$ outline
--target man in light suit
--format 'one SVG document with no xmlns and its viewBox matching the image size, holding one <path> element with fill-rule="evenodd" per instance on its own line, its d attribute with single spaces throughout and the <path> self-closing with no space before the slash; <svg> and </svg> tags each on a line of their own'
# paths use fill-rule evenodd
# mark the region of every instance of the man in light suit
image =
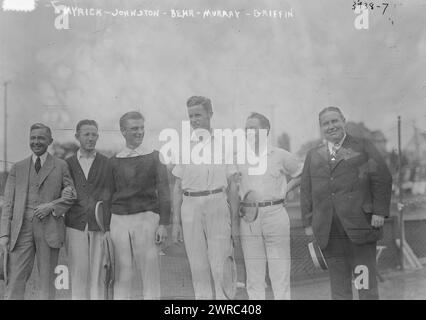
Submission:
<svg viewBox="0 0 426 320">
<path fill-rule="evenodd" d="M 63 216 L 73 203 L 75 192 L 66 162 L 51 155 L 47 152 L 47 148 L 53 141 L 50 128 L 42 124 L 38 123 L 31 126 L 30 133 L 30 147 L 33 153 L 30 157 L 15 164 L 12 168 L 8 177 L 5 190 L 5 199 L 0 228 L 0 246 L 2 250 L 9 250 L 9 281 L 6 288 L 6 299 L 24 299 L 26 283 L 32 272 L 35 256 L 37 257 L 37 264 L 40 281 L 40 299 L 53 299 L 55 295 L 54 280 L 54 270 L 58 262 L 59 251 L 64 242 L 65 230 Z"/>
<path fill-rule="evenodd" d="M 386 165 L 379 152 L 370 141 L 353 137 L 345 133 L 345 118 L 338 107 L 328 107 L 320 112 L 319 117 L 320 126 L 325 139 L 325 143 L 309 151 L 306 157 L 301 182 L 301 206 L 302 216 L 308 236 L 313 234 L 325 257 L 330 274 L 331 292 L 333 299 L 353 299 L 351 279 L 353 275 L 360 299 L 379 299 L 376 272 L 376 243 L 382 236 L 382 227 L 384 223 L 384 218 L 389 215 L 392 182 L 392 178 Z"/>
</svg>

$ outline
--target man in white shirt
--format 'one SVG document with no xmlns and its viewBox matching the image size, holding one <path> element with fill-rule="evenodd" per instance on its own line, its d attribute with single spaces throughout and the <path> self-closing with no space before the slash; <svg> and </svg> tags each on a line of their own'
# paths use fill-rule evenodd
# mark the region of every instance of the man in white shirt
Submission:
<svg viewBox="0 0 426 320">
<path fill-rule="evenodd" d="M 240 195 L 243 200 L 241 203 L 242 209 L 247 208 L 258 211 L 257 218 L 252 221 L 245 218 L 240 219 L 240 233 L 247 275 L 247 290 L 250 299 L 265 300 L 265 287 L 266 265 L 268 265 L 269 274 L 275 299 L 290 299 L 290 269 L 291 265 L 290 244 L 290 222 L 285 206 L 285 199 L 288 192 L 299 185 L 303 162 L 287 151 L 259 141 L 259 130 L 264 129 L 269 133 L 270 127 L 269 119 L 258 113 L 251 113 L 246 122 L 246 130 L 255 130 L 254 140 L 248 140 L 247 151 L 254 153 L 256 157 L 266 158 L 267 166 L 266 172 L 261 175 L 249 175 L 248 165 L 239 165 L 240 177 Z M 250 199 L 245 202 L 244 197 L 250 192 Z M 287 181 L 287 175 L 293 178 L 288 185 Z"/>
<path fill-rule="evenodd" d="M 224 299 L 224 294 L 221 285 L 223 274 L 223 265 L 225 257 L 230 254 L 232 248 L 231 231 L 232 233 L 230 205 L 232 210 L 236 211 L 238 203 L 238 195 L 235 180 L 236 166 L 222 163 L 223 164 L 177 164 L 172 172 L 176 179 L 173 195 L 173 238 L 176 243 L 183 236 L 192 276 L 192 280 L 196 299 L 210 299 L 214 297 L 211 282 L 211 276 L 213 279 L 216 299 Z M 197 132 L 212 132 L 210 121 L 213 114 L 210 98 L 194 96 L 187 100 L 188 113 L 191 125 L 194 130 L 193 140 L 198 136 Z M 191 149 L 200 144 L 205 148 L 212 148 L 214 135 L 206 140 L 191 142 Z M 214 159 L 214 149 L 211 153 L 211 159 Z M 228 198 L 226 193 L 228 188 Z"/>
</svg>

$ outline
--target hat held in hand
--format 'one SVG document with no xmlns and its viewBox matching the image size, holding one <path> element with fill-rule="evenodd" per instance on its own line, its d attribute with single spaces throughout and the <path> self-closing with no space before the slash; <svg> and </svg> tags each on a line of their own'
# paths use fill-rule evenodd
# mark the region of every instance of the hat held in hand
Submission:
<svg viewBox="0 0 426 320">
<path fill-rule="evenodd" d="M 256 193 L 252 190 L 249 190 L 244 196 L 240 204 L 239 212 L 239 216 L 246 222 L 249 223 L 253 222 L 257 219 L 259 210 L 258 204 L 259 198 Z"/>
</svg>

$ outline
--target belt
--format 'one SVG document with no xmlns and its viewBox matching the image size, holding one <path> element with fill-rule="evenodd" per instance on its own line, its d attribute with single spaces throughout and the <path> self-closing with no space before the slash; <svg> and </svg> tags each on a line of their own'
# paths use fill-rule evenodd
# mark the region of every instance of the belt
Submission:
<svg viewBox="0 0 426 320">
<path fill-rule="evenodd" d="M 264 201 L 258 202 L 240 202 L 241 206 L 246 207 L 264 207 L 276 205 L 284 203 L 285 206 L 285 202 L 284 198 L 279 200 Z"/>
<path fill-rule="evenodd" d="M 223 188 L 218 188 L 218 189 L 203 191 L 199 191 L 193 192 L 185 191 L 182 193 L 186 196 L 196 197 L 203 196 L 207 196 L 212 194 L 216 194 L 224 191 Z"/>
</svg>

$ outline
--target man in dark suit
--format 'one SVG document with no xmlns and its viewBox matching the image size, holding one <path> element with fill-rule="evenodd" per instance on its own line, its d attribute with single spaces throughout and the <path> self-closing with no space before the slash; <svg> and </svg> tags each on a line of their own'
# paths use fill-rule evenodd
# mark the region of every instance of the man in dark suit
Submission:
<svg viewBox="0 0 426 320">
<path fill-rule="evenodd" d="M 4 250 L 9 250 L 9 280 L 6 290 L 6 299 L 24 299 L 25 285 L 31 274 L 36 255 L 40 281 L 40 299 L 53 299 L 55 295 L 54 281 L 55 277 L 54 271 L 58 261 L 59 251 L 64 242 L 65 230 L 63 216 L 73 203 L 74 199 L 64 195 L 67 193 L 71 194 L 75 192 L 66 162 L 50 155 L 46 150 L 53 141 L 50 128 L 42 124 L 38 123 L 31 126 L 30 133 L 30 145 L 33 155 L 15 164 L 11 169 L 6 185 L 4 202 L 0 228 L 0 247 Z"/>
<path fill-rule="evenodd" d="M 323 253 L 327 263 L 330 275 L 332 299 L 353 299 L 352 290 L 352 274 L 355 279 L 355 286 L 358 290 L 360 299 L 379 299 L 376 274 L 376 241 L 381 238 L 384 219 L 389 213 L 392 179 L 388 169 L 380 154 L 370 141 L 353 137 L 345 133 L 345 119 L 339 108 L 329 107 L 321 111 L 319 115 L 320 127 L 325 139 L 324 144 L 310 150 L 306 157 L 301 182 L 301 204 L 302 216 L 307 234 L 314 236 Z"/>
<path fill-rule="evenodd" d="M 104 285 L 101 276 L 102 264 L 102 253 L 101 246 L 103 235 L 95 219 L 95 205 L 102 197 L 105 185 L 105 181 L 108 158 L 95 150 L 98 134 L 98 124 L 93 120 L 82 120 L 77 124 L 75 136 L 81 146 L 76 155 L 72 156 L 66 160 L 68 164 L 77 192 L 77 200 L 65 217 L 66 231 L 66 245 L 71 275 L 72 289 L 72 298 L 81 300 L 92 299 L 104 299 Z"/>
</svg>

